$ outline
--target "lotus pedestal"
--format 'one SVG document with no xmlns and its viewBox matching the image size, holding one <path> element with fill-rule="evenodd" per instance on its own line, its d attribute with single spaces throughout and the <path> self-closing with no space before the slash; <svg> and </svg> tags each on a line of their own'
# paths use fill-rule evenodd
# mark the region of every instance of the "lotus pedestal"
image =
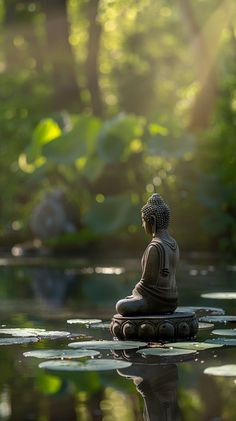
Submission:
<svg viewBox="0 0 236 421">
<path fill-rule="evenodd" d="M 113 316 L 110 328 L 112 334 L 117 338 L 121 340 L 143 340 L 151 342 L 165 341 L 188 340 L 194 339 L 198 330 L 198 321 L 194 312 L 183 312 L 177 311 L 172 314 L 132 317 L 125 317 L 118 314 Z"/>
</svg>

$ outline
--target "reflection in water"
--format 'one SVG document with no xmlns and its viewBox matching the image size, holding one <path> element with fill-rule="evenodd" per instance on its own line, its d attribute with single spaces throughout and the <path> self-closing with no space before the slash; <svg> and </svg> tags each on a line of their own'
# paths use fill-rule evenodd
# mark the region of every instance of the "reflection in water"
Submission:
<svg viewBox="0 0 236 421">
<path fill-rule="evenodd" d="M 118 371 L 120 375 L 132 379 L 138 391 L 142 396 L 144 400 L 144 421 L 180 421 L 181 419 L 177 401 L 177 393 L 178 373 L 177 364 L 171 364 L 147 365 L 143 364 L 133 364 L 132 366 Z"/>
<path fill-rule="evenodd" d="M 36 297 L 40 302 L 42 304 L 51 307 L 55 308 L 59 308 L 64 305 L 65 299 L 67 294 L 67 290 L 69 286 L 74 280 L 75 276 L 71 274 L 67 274 L 63 271 L 59 269 L 53 268 L 37 268 L 32 271 L 32 287 Z"/>
</svg>

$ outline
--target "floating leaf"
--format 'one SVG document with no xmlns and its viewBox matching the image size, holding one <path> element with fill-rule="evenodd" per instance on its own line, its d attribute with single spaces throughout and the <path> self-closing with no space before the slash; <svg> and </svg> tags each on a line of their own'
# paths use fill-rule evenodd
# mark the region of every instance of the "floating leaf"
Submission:
<svg viewBox="0 0 236 421">
<path fill-rule="evenodd" d="M 236 336 L 236 329 L 215 329 L 217 330 L 213 330 L 212 332 L 214 335 L 225 336 Z"/>
<path fill-rule="evenodd" d="M 236 338 L 217 338 L 215 339 L 208 339 L 209 344 L 210 343 L 213 343 L 220 344 L 224 346 L 236 346 Z"/>
<path fill-rule="evenodd" d="M 101 323 L 92 324 L 91 327 L 92 328 L 109 329 L 111 324 L 110 322 L 103 322 Z"/>
<path fill-rule="evenodd" d="M 204 322 L 221 323 L 228 323 L 226 322 L 236 323 L 236 316 L 232 316 L 226 315 L 228 316 L 206 316 L 201 318 L 200 320 Z"/>
<path fill-rule="evenodd" d="M 152 356 L 167 357 L 178 356 L 193 355 L 197 352 L 195 350 L 181 349 L 174 349 L 159 347 L 161 348 L 146 348 L 138 351 L 136 352 L 145 356 Z"/>
<path fill-rule="evenodd" d="M 221 308 L 209 307 L 201 306 L 203 307 L 197 306 L 190 306 L 188 307 L 179 307 L 175 310 L 177 311 L 181 311 L 185 312 L 192 311 L 196 313 L 197 317 L 208 315 L 224 315 L 225 313 L 226 312 L 222 309 Z"/>
<path fill-rule="evenodd" d="M 120 350 L 130 349 L 134 349 L 142 347 L 144 347 L 148 344 L 144 342 L 134 341 L 105 341 L 107 340 L 102 341 L 98 341 L 94 340 L 95 341 L 78 342 L 74 342 L 69 344 L 68 346 L 74 348 L 95 349 L 100 349 L 117 350 L 122 349 Z"/>
<path fill-rule="evenodd" d="M 64 331 L 46 331 L 36 335 L 40 338 L 43 339 L 58 339 L 63 338 L 70 337 L 70 332 Z"/>
<path fill-rule="evenodd" d="M 34 337 L 14 337 L 12 338 L 0 338 L 0 346 L 3 345 L 12 345 L 25 344 L 38 342 L 38 338 Z"/>
<path fill-rule="evenodd" d="M 70 336 L 70 332 L 62 331 L 47 331 L 44 329 L 24 328 L 4 328 L 0 329 L 0 334 L 16 336 L 17 337 L 36 337 L 44 339 L 56 339 Z"/>
<path fill-rule="evenodd" d="M 236 299 L 236 292 L 212 292 L 214 293 L 209 293 L 201 294 L 201 297 L 205 298 L 214 299 Z"/>
<path fill-rule="evenodd" d="M 66 321 L 68 322 L 66 323 L 71 324 L 75 324 L 88 325 L 102 322 L 102 320 L 100 319 L 70 319 Z"/>
<path fill-rule="evenodd" d="M 38 367 L 49 370 L 66 371 L 101 371 L 119 369 L 128 367 L 132 364 L 124 361 L 109 359 L 99 359 L 95 360 L 89 360 L 84 363 L 80 363 L 75 361 L 48 361 L 40 363 Z"/>
<path fill-rule="evenodd" d="M 231 377 L 235 377 L 236 379 L 236 365 L 234 364 L 229 364 L 231 365 L 226 365 L 213 367 L 209 367 L 204 370 L 204 374 L 215 376 Z"/>
<path fill-rule="evenodd" d="M 69 350 L 65 349 L 53 350 L 48 350 L 43 349 L 39 350 L 35 350 L 22 353 L 26 357 L 33 357 L 45 359 L 51 358 L 49 359 L 65 359 L 76 358 L 91 357 L 101 354 L 97 351 L 91 350 Z"/>
<path fill-rule="evenodd" d="M 212 330 L 214 328 L 214 324 L 210 323 L 206 323 L 200 322 L 198 324 L 198 330 Z"/>
<path fill-rule="evenodd" d="M 222 347 L 222 345 L 205 342 L 178 342 L 174 343 L 169 343 L 164 345 L 169 347 L 169 349 L 176 348 L 193 350 L 197 351 L 206 350 L 208 349 Z"/>
<path fill-rule="evenodd" d="M 46 330 L 44 329 L 25 328 L 1 328 L 0 330 L 0 334 L 10 335 L 20 337 L 27 337 L 38 336 L 41 334 L 46 332 Z"/>
</svg>

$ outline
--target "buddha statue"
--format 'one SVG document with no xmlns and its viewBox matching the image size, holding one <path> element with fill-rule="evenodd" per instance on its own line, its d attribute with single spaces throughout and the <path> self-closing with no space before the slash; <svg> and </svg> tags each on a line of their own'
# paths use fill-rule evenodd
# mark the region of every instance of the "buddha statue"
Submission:
<svg viewBox="0 0 236 421">
<path fill-rule="evenodd" d="M 167 230 L 170 218 L 170 209 L 159 194 L 153 194 L 148 200 L 141 210 L 142 224 L 147 234 L 152 235 L 152 239 L 144 252 L 141 263 L 142 271 L 142 275 L 140 280 L 135 286 L 131 295 L 118 301 L 116 305 L 117 312 L 122 316 L 126 317 L 147 316 L 167 314 L 172 314 L 175 310 L 177 306 L 177 291 L 175 274 L 179 256 L 179 251 L 177 243 L 169 234 Z"/>
</svg>

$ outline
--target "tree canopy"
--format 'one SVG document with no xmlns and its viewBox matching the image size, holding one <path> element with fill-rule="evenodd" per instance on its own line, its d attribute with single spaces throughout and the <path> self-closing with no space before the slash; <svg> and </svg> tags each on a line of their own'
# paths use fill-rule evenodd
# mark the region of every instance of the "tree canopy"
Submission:
<svg viewBox="0 0 236 421">
<path fill-rule="evenodd" d="M 0 201 L 0 240 L 2 245 L 9 245 L 32 238 L 30 219 L 34 209 L 47 193 L 59 188 L 63 190 L 76 230 L 47 240 L 52 247 L 69 246 L 85 249 L 90 244 L 116 236 L 126 248 L 132 248 L 141 241 L 140 226 L 140 208 L 150 194 L 156 191 L 164 196 L 172 209 L 173 221 L 171 228 L 181 246 L 187 250 L 191 249 L 235 251 L 236 247 L 235 163 L 236 76 L 236 14 L 234 0 L 158 0 L 127 1 L 99 0 L 0 0 L 0 19 L 2 26 L 0 60 L 0 159 L 1 163 L 0 184 L 2 193 Z"/>
</svg>

